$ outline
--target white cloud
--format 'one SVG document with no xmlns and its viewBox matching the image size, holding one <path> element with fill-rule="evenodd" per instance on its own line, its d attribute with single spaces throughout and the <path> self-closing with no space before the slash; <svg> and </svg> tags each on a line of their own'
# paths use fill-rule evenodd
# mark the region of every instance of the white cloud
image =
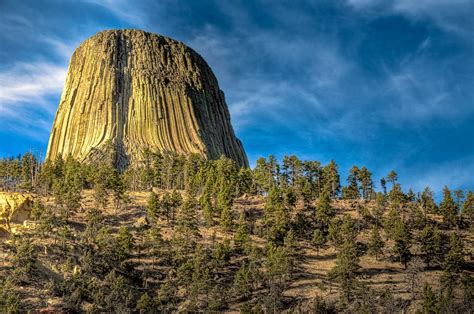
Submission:
<svg viewBox="0 0 474 314">
<path fill-rule="evenodd" d="M 10 107 L 14 107 L 19 103 L 36 102 L 45 103 L 42 101 L 45 96 L 50 96 L 61 91 L 63 85 L 65 80 L 67 70 L 64 66 L 43 62 L 38 62 L 34 63 L 17 63 L 11 68 L 0 73 L 0 111 L 13 111 Z"/>
<path fill-rule="evenodd" d="M 375 16 L 395 13 L 404 15 L 414 20 L 425 19 L 430 19 L 441 28 L 447 31 L 463 36 L 472 36 L 474 32 L 474 22 L 472 18 L 472 13 L 474 10 L 474 1 L 470 0 L 378 0 L 347 0 L 348 4 L 355 9 L 360 10 L 370 10 L 374 9 Z"/>
<path fill-rule="evenodd" d="M 407 186 L 409 185 L 417 191 L 422 191 L 427 185 L 439 195 L 445 185 L 452 189 L 456 189 L 468 187 L 470 184 L 472 187 L 472 173 L 474 173 L 474 157 L 470 156 L 462 159 L 450 161 L 433 166 L 427 166 L 419 165 L 417 169 L 412 169 L 408 172 L 412 175 L 404 181 L 407 181 Z"/>
</svg>

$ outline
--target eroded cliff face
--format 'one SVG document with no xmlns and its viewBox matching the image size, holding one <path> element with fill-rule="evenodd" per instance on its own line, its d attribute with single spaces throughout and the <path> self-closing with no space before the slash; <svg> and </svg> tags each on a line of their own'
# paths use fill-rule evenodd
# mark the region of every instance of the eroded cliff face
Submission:
<svg viewBox="0 0 474 314">
<path fill-rule="evenodd" d="M 197 153 L 213 159 L 225 155 L 235 160 L 239 166 L 249 166 L 241 143 L 234 134 L 224 96 L 211 69 L 197 53 L 182 43 L 163 36 L 136 30 L 112 30 L 101 32 L 83 42 L 76 50 L 71 59 L 65 85 L 50 137 L 46 159 L 54 159 L 60 154 L 64 156 L 71 155 L 80 161 L 108 160 L 121 170 L 143 159 L 143 151 L 148 148 L 154 151 L 174 151 L 182 154 Z"/>
</svg>

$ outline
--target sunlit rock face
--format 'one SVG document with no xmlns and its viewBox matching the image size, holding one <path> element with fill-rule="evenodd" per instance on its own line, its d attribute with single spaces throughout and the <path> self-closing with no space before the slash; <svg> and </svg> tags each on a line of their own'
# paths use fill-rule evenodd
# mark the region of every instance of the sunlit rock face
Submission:
<svg viewBox="0 0 474 314">
<path fill-rule="evenodd" d="M 60 154 L 64 156 L 70 155 L 80 161 L 91 162 L 98 160 L 108 161 L 121 170 L 143 159 L 143 152 L 147 149 L 154 151 L 172 151 L 182 154 L 197 153 L 212 159 L 224 155 L 236 161 L 239 166 L 248 166 L 247 158 L 241 143 L 234 133 L 224 96 L 212 71 L 202 57 L 181 42 L 163 36 L 136 30 L 110 30 L 101 32 L 83 42 L 76 50 L 71 59 L 65 84 L 51 133 L 46 158 L 53 160 Z"/>
<path fill-rule="evenodd" d="M 33 202 L 31 196 L 26 194 L 4 192 L 0 192 L 0 225 L 5 225 L 7 222 L 12 223 L 21 224 L 26 220 L 30 218 L 31 210 Z"/>
</svg>

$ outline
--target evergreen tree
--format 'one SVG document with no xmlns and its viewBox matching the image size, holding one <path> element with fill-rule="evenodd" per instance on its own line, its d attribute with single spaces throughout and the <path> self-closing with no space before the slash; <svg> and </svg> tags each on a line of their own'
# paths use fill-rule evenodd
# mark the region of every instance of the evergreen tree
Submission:
<svg viewBox="0 0 474 314">
<path fill-rule="evenodd" d="M 444 274 L 443 276 L 446 287 L 451 291 L 462 269 L 464 263 L 463 244 L 461 239 L 459 235 L 453 232 L 450 237 L 449 248 L 448 252 L 445 256 L 443 266 Z"/>
<path fill-rule="evenodd" d="M 464 197 L 464 192 L 462 190 L 458 189 L 459 190 L 455 190 L 453 194 L 454 194 L 455 198 L 455 202 L 458 209 L 462 208 Z"/>
<path fill-rule="evenodd" d="M 20 295 L 16 291 L 15 286 L 11 278 L 0 278 L 0 313 L 15 313 L 19 312 L 21 302 Z"/>
<path fill-rule="evenodd" d="M 250 270 L 249 266 L 245 262 L 239 269 L 236 274 L 234 278 L 233 285 L 233 289 L 235 293 L 238 296 L 242 296 L 243 300 L 248 300 L 252 294 L 253 287 L 252 282 L 253 279 Z"/>
<path fill-rule="evenodd" d="M 430 189 L 429 187 L 426 187 L 422 193 L 420 198 L 420 202 L 423 209 L 425 213 L 433 213 L 437 211 L 437 207 L 435 202 L 433 198 L 434 194 Z"/>
<path fill-rule="evenodd" d="M 147 217 L 148 217 L 153 221 L 157 221 L 159 217 L 160 211 L 160 200 L 158 196 L 155 192 L 151 191 L 148 198 L 147 205 Z"/>
<path fill-rule="evenodd" d="M 93 244 L 94 241 L 96 236 L 99 231 L 103 226 L 104 216 L 103 218 L 102 212 L 95 207 L 94 207 L 87 209 L 85 218 L 86 222 L 86 229 L 84 230 L 83 237 L 84 242 L 89 245 Z"/>
<path fill-rule="evenodd" d="M 344 189 L 345 195 L 343 196 L 347 199 L 357 199 L 360 197 L 359 192 L 359 188 L 358 184 L 359 178 L 359 169 L 357 166 L 353 166 L 350 170 L 350 172 L 347 180 L 348 184 L 348 186 Z"/>
<path fill-rule="evenodd" d="M 258 192 L 262 194 L 266 193 L 273 187 L 275 183 L 275 179 L 272 172 L 271 165 L 267 162 L 265 158 L 261 157 L 262 158 L 257 159 L 255 168 L 253 170 L 253 175 L 255 179 L 255 184 L 256 182 Z"/>
<path fill-rule="evenodd" d="M 360 187 L 362 191 L 362 195 L 364 199 L 370 199 L 372 194 L 373 194 L 373 187 L 372 174 L 365 166 L 360 169 L 359 174 L 359 178 L 361 186 Z"/>
<path fill-rule="evenodd" d="M 282 293 L 290 274 L 290 259 L 287 250 L 282 246 L 269 245 L 265 262 L 264 260 L 265 273 L 269 289 L 268 294 L 268 300 L 269 306 L 273 311 L 277 311 L 280 306 L 280 302 Z"/>
<path fill-rule="evenodd" d="M 150 252 L 152 256 L 152 266 L 154 270 L 156 263 L 157 256 L 158 258 L 163 249 L 164 243 L 165 242 L 163 238 L 162 239 L 161 231 L 160 227 L 156 224 L 155 223 L 148 231 L 147 229 L 146 238 L 146 245 L 150 250 Z"/>
<path fill-rule="evenodd" d="M 381 237 L 380 234 L 379 230 L 377 226 L 374 226 L 372 229 L 368 245 L 369 254 L 373 256 L 375 256 L 376 260 L 378 260 L 378 257 L 381 253 L 384 246 L 384 242 Z"/>
<path fill-rule="evenodd" d="M 333 278 L 340 284 L 342 292 L 347 302 L 351 300 L 353 290 L 356 284 L 357 274 L 359 267 L 359 258 L 357 254 L 357 250 L 356 245 L 354 241 L 345 241 L 341 246 L 337 254 L 336 265 L 331 269 L 330 274 L 330 278 Z"/>
<path fill-rule="evenodd" d="M 140 297 L 138 301 L 137 302 L 136 308 L 139 312 L 141 314 L 149 313 L 153 313 L 154 311 L 154 306 L 153 301 L 150 297 L 147 292 L 144 292 Z"/>
<path fill-rule="evenodd" d="M 338 167 L 334 160 L 331 160 L 331 161 L 328 165 L 324 167 L 323 172 L 323 180 L 324 190 L 328 192 L 331 198 L 335 198 L 338 194 L 340 191 L 340 179 L 338 171 Z"/>
<path fill-rule="evenodd" d="M 316 221 L 318 225 L 318 228 L 322 230 L 324 232 L 322 233 L 327 232 L 329 224 L 332 218 L 334 217 L 335 213 L 334 209 L 331 207 L 329 195 L 327 192 L 323 192 L 320 196 L 316 211 Z"/>
<path fill-rule="evenodd" d="M 285 236 L 288 229 L 289 221 L 287 210 L 284 205 L 284 202 L 282 192 L 279 188 L 275 187 L 270 190 L 270 192 L 265 203 L 264 218 L 264 227 L 266 232 L 266 236 L 268 240 L 276 244 L 281 244 L 283 241 Z"/>
<path fill-rule="evenodd" d="M 234 245 L 239 249 L 243 249 L 247 248 L 247 246 L 250 240 L 249 228 L 247 222 L 245 218 L 245 213 L 241 211 L 237 225 L 237 229 L 234 236 Z"/>
<path fill-rule="evenodd" d="M 127 259 L 130 257 L 132 251 L 133 245 L 133 237 L 127 227 L 123 226 L 119 228 L 117 236 L 117 242 L 118 246 L 117 255 L 117 259 L 122 263 Z"/>
<path fill-rule="evenodd" d="M 406 201 L 410 202 L 414 202 L 415 200 L 415 194 L 411 188 L 410 188 L 407 194 L 406 195 Z"/>
<path fill-rule="evenodd" d="M 437 228 L 428 225 L 420 232 L 419 237 L 419 241 L 421 245 L 421 251 L 424 256 L 427 267 L 431 267 L 430 266 L 431 261 L 435 261 L 441 253 L 441 239 L 440 234 Z"/>
<path fill-rule="evenodd" d="M 462 209 L 462 216 L 466 218 L 469 224 L 469 225 L 473 226 L 474 222 L 474 193 L 471 191 L 469 191 L 466 196 Z"/>
<path fill-rule="evenodd" d="M 385 212 L 386 207 L 386 203 L 384 194 L 382 192 L 378 192 L 376 198 L 376 206 L 373 212 L 373 215 L 375 219 L 375 224 L 376 222 L 377 226 L 381 226 L 383 221 L 383 216 Z"/>
<path fill-rule="evenodd" d="M 318 197 L 322 190 L 322 169 L 320 161 L 303 161 L 303 168 L 304 174 L 308 184 L 307 185 L 309 191 L 308 195 L 310 200 Z"/>
<path fill-rule="evenodd" d="M 196 215 L 196 207 L 197 205 L 195 199 L 192 198 L 188 198 L 181 207 L 177 219 L 176 226 L 174 230 L 172 239 L 173 249 L 175 253 L 175 259 L 180 260 L 185 258 L 189 256 L 193 250 L 200 235 L 198 227 L 198 223 Z"/>
<path fill-rule="evenodd" d="M 457 207 L 451 195 L 451 191 L 449 190 L 447 186 L 445 186 L 443 190 L 443 199 L 440 204 L 440 210 L 443 216 L 444 220 L 444 221 L 447 225 L 451 227 L 455 225 L 457 221 L 458 208 Z"/>
<path fill-rule="evenodd" d="M 390 202 L 390 206 L 395 209 L 399 209 L 400 208 L 402 203 L 404 202 L 405 196 L 402 191 L 401 186 L 399 183 L 395 183 L 391 191 L 390 190 L 389 195 L 388 197 Z"/>
<path fill-rule="evenodd" d="M 171 222 L 171 224 L 174 224 L 175 219 L 175 215 L 176 211 L 183 203 L 183 199 L 181 195 L 177 190 L 173 190 L 171 194 L 169 215 Z"/>
<path fill-rule="evenodd" d="M 312 244 L 316 247 L 317 251 L 318 256 L 319 254 L 320 248 L 325 244 L 326 240 L 322 231 L 320 230 L 322 229 L 315 229 L 313 233 L 312 242 Z"/>
<path fill-rule="evenodd" d="M 115 169 L 114 169 L 111 174 L 108 184 L 108 188 L 112 191 L 112 195 L 114 200 L 115 208 L 118 209 L 122 206 L 122 204 L 127 202 L 128 200 L 125 188 L 126 188 L 126 186 L 123 178 L 121 174 Z"/>
<path fill-rule="evenodd" d="M 93 175 L 94 195 L 95 200 L 97 203 L 97 205 L 103 208 L 107 205 L 108 191 L 109 186 L 108 182 L 112 174 L 112 169 L 109 165 L 102 163 L 94 165 L 95 170 Z"/>
<path fill-rule="evenodd" d="M 430 285 L 426 282 L 425 281 L 423 288 L 423 294 L 422 298 L 423 302 L 422 305 L 423 313 L 438 313 L 437 300 L 437 298 Z"/>
<path fill-rule="evenodd" d="M 240 196 L 246 194 L 255 194 L 255 190 L 252 173 L 251 169 L 247 168 L 241 168 L 239 171 L 238 175 L 237 184 L 237 196 Z"/>
<path fill-rule="evenodd" d="M 233 222 L 232 211 L 229 207 L 224 207 L 221 212 L 219 223 L 221 227 L 224 231 L 228 232 L 232 231 L 233 226 Z"/>
<path fill-rule="evenodd" d="M 390 171 L 387 177 L 388 182 L 391 182 L 393 187 L 394 187 L 397 180 L 398 180 L 398 176 L 396 172 L 394 170 Z"/>
<path fill-rule="evenodd" d="M 395 224 L 393 233 L 394 247 L 394 252 L 399 258 L 400 263 L 402 263 L 406 269 L 408 261 L 410 260 L 411 256 L 410 248 L 411 244 L 411 235 L 407 225 L 404 221 L 400 219 Z"/>
<path fill-rule="evenodd" d="M 386 181 L 384 177 L 382 177 L 380 181 L 384 196 L 385 195 L 387 195 Z"/>
<path fill-rule="evenodd" d="M 13 277 L 16 280 L 21 281 L 19 282 L 25 281 L 31 276 L 35 268 L 35 264 L 37 260 L 37 253 L 31 239 L 23 236 L 15 239 L 14 246 L 15 251 L 12 260 L 12 265 L 14 270 Z"/>
</svg>

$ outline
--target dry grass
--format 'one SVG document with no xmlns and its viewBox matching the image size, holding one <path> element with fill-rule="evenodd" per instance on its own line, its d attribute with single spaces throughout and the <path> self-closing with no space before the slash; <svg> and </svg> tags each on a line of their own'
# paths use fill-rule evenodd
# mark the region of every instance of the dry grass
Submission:
<svg viewBox="0 0 474 314">
<path fill-rule="evenodd" d="M 297 261 L 289 285 L 284 293 L 285 296 L 299 299 L 312 298 L 318 295 L 330 300 L 337 300 L 337 287 L 329 282 L 327 276 L 329 270 L 335 265 L 336 253 L 334 248 L 329 246 L 322 248 L 319 253 L 309 242 L 300 239 L 297 243 Z M 401 264 L 393 260 L 390 240 L 385 245 L 383 256 L 377 260 L 367 255 L 360 256 L 360 279 L 370 287 L 382 291 L 390 291 L 396 296 L 407 300 L 411 298 L 406 272 Z M 61 302 L 59 298 L 50 297 L 45 289 L 45 284 L 49 278 L 57 278 L 61 277 L 60 265 L 57 261 L 57 252 L 51 248 L 51 239 L 35 239 L 40 248 L 47 248 L 39 250 L 38 276 L 32 283 L 19 289 L 23 300 L 31 309 L 60 306 Z M 148 192 L 134 192 L 130 195 L 130 203 L 118 211 L 109 205 L 104 212 L 106 223 L 116 230 L 121 226 L 127 226 L 135 233 L 137 222 L 146 216 L 146 207 Z M 258 223 L 263 214 L 264 202 L 263 197 L 242 197 L 236 200 L 233 208 L 236 220 L 240 212 L 245 211 L 252 217 L 256 218 Z M 71 226 L 75 235 L 79 235 L 85 226 L 84 220 L 86 209 L 95 206 L 93 198 L 93 191 L 83 191 L 82 207 L 71 218 Z M 371 211 L 374 206 L 371 202 L 341 201 L 335 201 L 332 205 L 337 209 L 338 215 L 347 214 L 357 220 L 362 220 L 356 208 L 360 205 L 367 206 Z M 198 217 L 202 223 L 200 230 L 203 243 L 209 243 L 214 237 L 218 241 L 233 237 L 223 232 L 219 227 L 205 228 L 202 217 Z M 421 283 L 426 281 L 437 287 L 442 270 L 434 268 L 420 273 L 418 283 L 418 292 L 421 292 Z M 473 234 L 462 230 L 469 271 L 473 270 Z M 11 253 L 8 249 L 7 244 L 3 242 L 0 246 L 0 275 L 5 274 L 10 266 Z M 151 267 L 152 263 L 150 257 L 136 256 L 132 260 L 137 264 L 137 269 L 146 270 Z M 369 230 L 365 229 L 358 236 L 357 241 L 364 244 L 368 242 Z M 169 239 L 172 231 L 163 220 L 162 225 L 163 237 Z M 252 239 L 259 245 L 263 247 L 266 241 L 253 234 Z M 418 301 L 413 302 L 408 312 L 413 312 L 415 307 L 419 303 L 420 293 L 415 296 Z M 230 304 L 230 311 L 237 311 L 240 303 L 236 302 Z M 49 198 L 42 198 L 43 202 L 53 205 L 53 200 Z M 414 252 L 419 252 L 419 248 L 415 245 L 410 249 Z M 438 216 L 431 216 L 431 220 L 440 220 Z M 23 232 L 28 232 L 28 228 L 23 226 Z M 164 191 L 157 191 L 160 195 Z M 74 247 L 69 248 L 74 252 Z"/>
</svg>

